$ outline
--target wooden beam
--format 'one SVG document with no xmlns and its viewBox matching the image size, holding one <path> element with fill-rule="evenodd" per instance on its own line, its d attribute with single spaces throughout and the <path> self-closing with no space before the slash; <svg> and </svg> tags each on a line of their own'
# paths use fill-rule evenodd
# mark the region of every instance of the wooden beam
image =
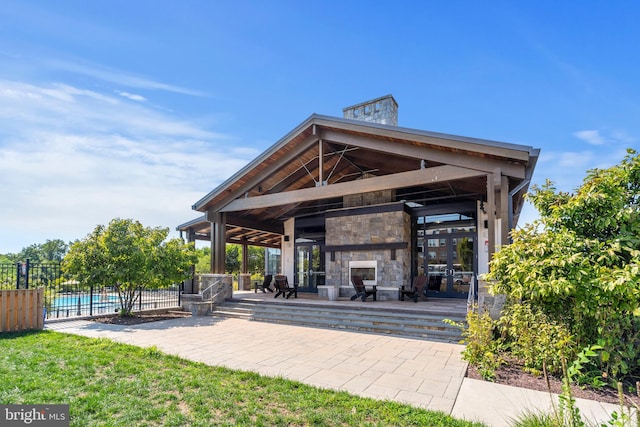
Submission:
<svg viewBox="0 0 640 427">
<path fill-rule="evenodd" d="M 408 242 L 392 242 L 390 243 L 368 243 L 362 244 L 340 245 L 329 245 L 325 246 L 325 251 L 328 252 L 333 251 L 337 252 L 358 251 L 386 250 L 407 249 L 409 245 Z"/>
<path fill-rule="evenodd" d="M 250 179 L 243 185 L 235 189 L 233 193 L 228 192 L 223 199 L 218 203 L 223 204 L 230 197 L 239 197 L 251 189 L 258 185 L 264 180 L 270 177 L 274 171 L 296 159 L 300 155 L 307 150 L 318 140 L 317 136 L 311 135 L 296 145 L 295 148 L 278 158 L 277 161 Z M 260 159 L 263 163 L 265 159 L 260 158 L 255 160 L 237 173 L 230 180 L 234 178 L 237 181 L 241 179 L 247 174 L 249 170 L 257 164 L 260 164 Z M 207 204 L 220 195 L 218 194 L 206 196 L 210 200 L 200 206 L 193 205 L 193 208 L 201 211 L 208 210 L 217 210 L 219 204 L 211 205 Z M 226 186 L 227 190 L 233 187 L 232 182 Z"/>
<path fill-rule="evenodd" d="M 423 159 L 445 164 L 467 168 L 482 171 L 486 173 L 493 173 L 496 168 L 500 168 L 506 175 L 521 179 L 525 179 L 525 166 L 522 164 L 511 163 L 505 160 L 500 160 L 488 157 L 474 156 L 451 152 L 413 144 L 407 144 L 366 137 L 358 135 L 347 134 L 333 130 L 327 129 L 322 131 L 322 138 L 326 140 L 359 147 L 417 159 Z"/>
<path fill-rule="evenodd" d="M 491 261 L 496 249 L 496 203 L 494 183 L 494 179 L 493 174 L 487 174 L 487 199 L 486 208 L 488 216 L 488 260 Z"/>
<path fill-rule="evenodd" d="M 321 187 L 308 188 L 273 194 L 237 199 L 222 207 L 219 212 L 228 212 L 263 208 L 283 205 L 291 203 L 298 203 L 315 200 L 319 200 L 355 194 L 422 185 L 476 177 L 486 175 L 480 171 L 451 166 L 440 166 L 436 167 L 351 181 L 333 184 Z"/>
<path fill-rule="evenodd" d="M 499 214 L 501 219 L 501 240 L 500 245 L 505 245 L 509 244 L 510 239 L 509 239 L 511 231 L 509 225 L 509 186 L 508 177 L 502 175 L 501 179 L 501 183 L 499 195 L 500 197 L 500 210 Z"/>
<path fill-rule="evenodd" d="M 520 160 L 526 162 L 530 160 L 530 154 L 528 150 L 523 150 L 514 144 L 502 143 L 500 142 L 467 137 L 396 127 L 385 127 L 373 125 L 366 123 L 343 122 L 337 123 L 329 118 L 325 117 L 318 117 L 313 121 L 322 129 L 326 128 L 339 129 L 345 132 L 355 132 L 361 134 L 375 132 L 376 137 L 399 139 L 419 142 L 427 144 L 436 145 L 467 151 L 473 151 L 488 155 L 510 158 Z"/>
<path fill-rule="evenodd" d="M 241 269 L 243 274 L 246 274 L 248 270 L 248 246 L 246 242 L 241 243 L 242 248 L 242 252 Z"/>
<path fill-rule="evenodd" d="M 319 149 L 318 158 L 318 165 L 319 185 L 322 186 L 323 184 L 324 178 L 323 169 L 324 167 L 323 142 L 321 138 L 318 143 L 318 151 Z"/>
<path fill-rule="evenodd" d="M 206 211 L 205 215 L 207 220 L 211 225 L 210 243 L 211 247 L 211 260 L 210 269 L 213 274 L 225 274 L 226 240 L 226 227 L 225 218 L 226 214 L 220 212 Z"/>
<path fill-rule="evenodd" d="M 236 216 L 232 214 L 228 214 L 226 220 L 227 226 L 235 226 L 243 228 L 273 233 L 273 234 L 277 234 L 284 235 L 284 226 L 280 223 L 268 223 L 253 219 Z"/>
</svg>

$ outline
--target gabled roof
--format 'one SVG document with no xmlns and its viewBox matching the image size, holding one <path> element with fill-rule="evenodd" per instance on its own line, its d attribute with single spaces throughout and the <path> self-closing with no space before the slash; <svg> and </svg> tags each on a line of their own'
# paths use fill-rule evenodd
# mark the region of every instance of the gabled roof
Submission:
<svg viewBox="0 0 640 427">
<path fill-rule="evenodd" d="M 404 176 L 401 187 L 394 188 L 404 200 L 415 200 L 425 203 L 435 203 L 452 198 L 478 200 L 486 190 L 486 180 L 477 178 L 497 171 L 510 178 L 510 189 L 525 183 L 517 192 L 521 195 L 525 192 L 540 151 L 531 147 L 494 141 L 445 134 L 313 114 L 251 162 L 194 204 L 193 209 L 202 212 L 211 211 L 227 213 L 227 224 L 245 232 L 252 227 L 272 234 L 273 239 L 281 232 L 283 219 L 341 207 L 343 195 L 353 190 L 353 194 L 370 187 L 362 183 L 390 182 L 392 177 Z M 178 226 L 179 230 L 200 229 L 206 234 L 206 217 Z M 433 174 L 430 179 L 416 175 L 413 171 L 426 169 Z M 444 182 L 441 177 L 446 173 L 459 178 Z M 370 188 L 381 188 L 386 184 L 377 184 Z"/>
</svg>

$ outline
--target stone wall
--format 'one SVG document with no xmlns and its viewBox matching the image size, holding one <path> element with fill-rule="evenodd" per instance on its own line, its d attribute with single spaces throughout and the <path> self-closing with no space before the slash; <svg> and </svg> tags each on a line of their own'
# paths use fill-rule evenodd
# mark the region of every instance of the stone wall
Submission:
<svg viewBox="0 0 640 427">
<path fill-rule="evenodd" d="M 326 217 L 326 243 L 327 247 L 336 246 L 368 245 L 373 246 L 387 244 L 407 243 L 403 249 L 396 249 L 380 248 L 368 249 L 350 248 L 350 250 L 337 251 L 332 255 L 327 253 L 326 262 L 326 285 L 350 287 L 349 268 L 349 261 L 364 261 L 373 260 L 377 261 L 377 286 L 398 288 L 408 283 L 410 275 L 410 264 L 411 218 L 409 214 L 402 209 L 390 212 L 383 212 L 356 214 L 336 217 Z M 397 297 L 397 291 L 389 293 Z M 385 299 L 384 295 L 379 293 L 380 299 Z M 394 251 L 395 259 L 391 258 Z"/>
<path fill-rule="evenodd" d="M 199 274 L 194 276 L 194 287 L 198 293 L 194 294 L 182 294 L 182 311 L 191 311 L 194 316 L 206 315 L 211 307 L 212 304 L 216 304 L 224 302 L 224 300 L 232 298 L 233 294 L 232 276 L 227 274 Z M 209 299 L 212 295 L 210 295 L 206 298 L 203 297 L 203 292 L 216 283 L 218 284 L 214 291 L 213 299 Z"/>
<path fill-rule="evenodd" d="M 380 191 L 363 193 L 359 194 L 344 196 L 343 199 L 343 206 L 346 208 L 350 207 L 369 206 L 378 204 L 383 203 L 388 203 L 393 201 L 395 193 L 394 190 L 382 190 Z"/>
<path fill-rule="evenodd" d="M 392 95 L 386 96 L 363 102 L 343 109 L 343 117 L 348 119 L 398 126 L 398 105 Z"/>
<path fill-rule="evenodd" d="M 497 320 L 501 317 L 503 307 L 506 301 L 506 295 L 492 295 L 488 292 L 490 284 L 483 280 L 478 280 L 478 308 L 481 313 L 487 311 L 490 315 L 492 319 Z"/>
</svg>

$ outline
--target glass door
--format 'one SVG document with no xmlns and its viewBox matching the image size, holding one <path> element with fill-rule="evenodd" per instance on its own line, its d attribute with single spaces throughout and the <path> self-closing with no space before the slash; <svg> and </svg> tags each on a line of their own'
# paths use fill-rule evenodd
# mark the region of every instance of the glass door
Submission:
<svg viewBox="0 0 640 427">
<path fill-rule="evenodd" d="M 458 233 L 454 234 L 440 234 L 428 236 L 426 240 L 426 252 L 425 260 L 427 265 L 428 285 L 428 295 L 459 298 L 467 298 L 470 286 L 475 286 L 475 270 L 476 238 L 474 233 Z"/>
<path fill-rule="evenodd" d="M 296 281 L 298 285 L 298 290 L 304 292 L 317 292 L 317 285 L 324 285 L 325 274 L 324 267 L 325 266 L 323 246 L 317 243 L 298 243 L 296 246 Z"/>
</svg>

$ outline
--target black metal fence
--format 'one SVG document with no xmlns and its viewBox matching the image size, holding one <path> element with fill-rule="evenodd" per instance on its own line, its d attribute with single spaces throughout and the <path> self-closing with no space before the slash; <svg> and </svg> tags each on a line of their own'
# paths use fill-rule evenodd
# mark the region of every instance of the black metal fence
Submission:
<svg viewBox="0 0 640 427">
<path fill-rule="evenodd" d="M 121 306 L 117 291 L 112 287 L 102 287 L 82 285 L 75 281 L 66 279 L 63 274 L 59 263 L 32 263 L 28 260 L 12 264 L 6 264 L 0 263 L 0 289 L 28 289 L 41 287 L 45 289 L 45 301 L 46 319 L 52 319 L 85 316 L 95 316 L 117 313 Z M 134 311 L 180 307 L 183 284 L 175 284 L 165 288 L 142 291 L 134 306 Z"/>
</svg>

